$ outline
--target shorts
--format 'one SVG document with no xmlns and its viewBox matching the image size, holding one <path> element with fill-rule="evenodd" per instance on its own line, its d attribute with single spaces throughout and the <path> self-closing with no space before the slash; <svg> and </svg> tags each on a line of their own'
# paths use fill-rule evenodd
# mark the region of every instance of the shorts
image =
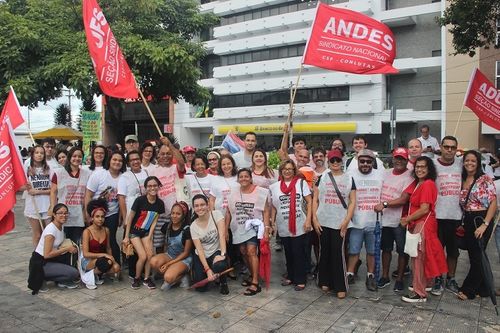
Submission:
<svg viewBox="0 0 500 333">
<path fill-rule="evenodd" d="M 186 258 L 180 261 L 187 266 L 188 272 L 191 270 L 192 261 L 192 257 L 191 255 Z M 165 253 L 170 260 L 175 259 L 166 253 Z"/>
<path fill-rule="evenodd" d="M 374 246 L 375 241 L 374 232 L 374 227 L 367 227 L 369 228 L 360 229 L 354 228 L 350 228 L 349 243 L 349 255 L 359 255 L 364 241 L 367 254 L 374 255 L 375 251 Z"/>
<path fill-rule="evenodd" d="M 146 237 L 149 233 L 149 231 L 143 230 L 134 230 L 129 233 L 129 237 L 130 239 L 135 238 L 142 238 Z"/>
<path fill-rule="evenodd" d="M 456 230 L 461 223 L 461 220 L 441 219 L 437 219 L 438 231 L 438 237 L 443 247 L 446 248 L 447 257 L 454 258 L 459 258 L 459 250 L 458 243 L 456 235 Z"/>
<path fill-rule="evenodd" d="M 404 249 L 406 237 L 406 229 L 401 226 L 395 227 L 382 227 L 381 243 L 381 247 L 382 251 L 387 252 L 392 252 L 394 241 L 396 244 L 396 252 L 400 255 L 404 255 Z"/>
<path fill-rule="evenodd" d="M 82 257 L 81 262 L 81 267 L 84 272 L 88 271 L 87 268 L 87 267 L 89 263 L 92 259 L 88 258 Z"/>
<path fill-rule="evenodd" d="M 246 245 L 253 245 L 258 246 L 259 244 L 259 239 L 258 241 L 257 236 L 253 236 L 253 237 L 241 243 L 235 244 L 233 245 L 239 245 L 237 246 Z"/>
<path fill-rule="evenodd" d="M 50 219 L 50 218 L 47 213 L 48 212 L 40 212 L 40 216 L 42 220 L 46 220 Z M 26 217 L 29 218 L 38 220 L 39 217 L 35 214 L 25 214 Z"/>
</svg>

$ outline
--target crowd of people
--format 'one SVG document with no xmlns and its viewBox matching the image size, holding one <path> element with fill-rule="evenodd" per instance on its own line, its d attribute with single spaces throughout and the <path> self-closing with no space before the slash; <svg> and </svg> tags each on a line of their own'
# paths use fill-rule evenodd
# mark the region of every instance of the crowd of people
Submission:
<svg viewBox="0 0 500 333">
<path fill-rule="evenodd" d="M 25 215 L 32 229 L 34 251 L 30 263 L 29 287 L 35 292 L 48 290 L 44 281 L 55 281 L 59 287 L 76 288 L 81 280 L 88 289 L 96 289 L 106 278 L 119 280 L 127 271 L 132 288 L 156 288 L 155 280 L 162 279 L 161 290 L 167 290 L 177 285 L 184 288 L 195 284 L 195 290 L 202 291 L 217 283 L 221 294 L 229 294 L 227 278 L 237 279 L 236 268 L 242 276 L 243 296 L 255 296 L 263 290 L 259 276 L 260 245 L 274 237 L 275 251 L 284 251 L 285 263 L 281 286 L 291 286 L 298 292 L 312 284 L 343 299 L 349 294 L 349 286 L 359 281 L 358 270 L 364 259 L 367 269 L 365 284 L 369 292 L 388 287 L 394 277 L 393 291 L 401 294 L 404 302 L 425 302 L 430 295 L 441 295 L 445 288 L 462 300 L 489 295 L 482 269 L 481 253 L 494 232 L 500 258 L 500 228 L 494 229 L 500 180 L 494 180 L 498 167 L 496 159 L 484 164 L 482 152 L 471 150 L 458 154 L 458 140 L 452 136 L 446 136 L 439 142 L 429 135 L 429 126 L 422 126 L 422 137 L 411 139 L 407 146 L 393 149 L 391 160 L 385 163 L 371 150 L 365 137 L 357 134 L 352 140 L 352 155 L 346 154 L 347 147 L 341 139 L 335 139 L 324 147 L 307 147 L 306 138 L 293 136 L 293 152 L 289 153 L 287 127 L 278 154 L 281 162 L 276 170 L 268 165 L 268 152 L 258 148 L 258 136 L 250 131 L 243 136 L 245 149 L 233 154 L 225 149 L 213 150 L 204 155 L 192 146 L 179 147 L 164 136 L 155 142 L 140 143 L 136 135 L 126 135 L 124 147 L 95 145 L 85 163 L 83 150 L 77 146 L 54 153 L 55 141 L 49 137 L 33 148 L 24 164 L 29 181 L 25 189 Z M 460 249 L 468 251 L 470 270 L 460 286 L 455 276 Z M 382 224 L 380 248 L 376 247 L 376 221 Z M 391 273 L 390 266 L 395 244 L 398 268 Z M 376 260 L 381 251 L 381 273 L 377 281 Z M 404 277 L 411 274 L 410 284 L 405 287 Z"/>
</svg>

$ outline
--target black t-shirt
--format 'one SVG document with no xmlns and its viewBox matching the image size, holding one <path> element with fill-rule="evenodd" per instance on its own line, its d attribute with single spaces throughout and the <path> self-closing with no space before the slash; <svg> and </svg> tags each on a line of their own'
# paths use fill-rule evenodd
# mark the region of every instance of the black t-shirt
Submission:
<svg viewBox="0 0 500 333">
<path fill-rule="evenodd" d="M 137 198 L 132 205 L 131 210 L 135 212 L 135 214 L 131 224 L 131 231 L 137 230 L 142 231 L 148 231 L 154 222 L 158 219 L 159 215 L 166 213 L 163 201 L 158 198 L 157 197 L 155 203 L 150 203 L 145 195 Z"/>
</svg>

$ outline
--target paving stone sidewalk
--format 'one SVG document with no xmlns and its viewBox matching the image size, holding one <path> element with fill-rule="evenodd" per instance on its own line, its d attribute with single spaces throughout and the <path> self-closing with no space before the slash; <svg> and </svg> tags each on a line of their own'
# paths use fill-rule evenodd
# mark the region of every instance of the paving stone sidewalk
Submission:
<svg viewBox="0 0 500 333">
<path fill-rule="evenodd" d="M 31 252 L 31 236 L 29 228 L 22 215 L 22 199 L 16 208 L 16 230 L 0 238 L 0 332 L 195 332 L 337 332 L 500 332 L 500 324 L 489 299 L 485 298 L 464 302 L 460 301 L 451 293 L 445 291 L 441 297 L 430 296 L 427 302 L 416 305 L 403 303 L 398 295 L 392 291 L 393 284 L 376 292 L 367 292 L 364 285 L 365 267 L 360 268 L 359 278 L 351 288 L 346 299 L 340 300 L 321 291 L 311 282 L 304 291 L 298 292 L 289 287 L 280 287 L 280 277 L 284 270 L 283 253 L 273 252 L 272 267 L 272 277 L 270 289 L 252 297 L 242 296 L 244 288 L 240 286 L 240 281 L 229 281 L 230 294 L 226 296 L 219 295 L 217 287 L 203 294 L 174 287 L 167 292 L 146 289 L 132 290 L 126 276 L 124 281 L 106 282 L 95 290 L 88 290 L 83 286 L 74 290 L 62 290 L 49 283 L 49 292 L 33 296 L 27 288 L 28 263 Z M 489 253 L 494 275 L 500 283 L 500 267 L 494 244 L 490 243 Z M 462 253 L 459 260 L 458 283 L 464 278 L 468 266 L 466 253 Z"/>
</svg>

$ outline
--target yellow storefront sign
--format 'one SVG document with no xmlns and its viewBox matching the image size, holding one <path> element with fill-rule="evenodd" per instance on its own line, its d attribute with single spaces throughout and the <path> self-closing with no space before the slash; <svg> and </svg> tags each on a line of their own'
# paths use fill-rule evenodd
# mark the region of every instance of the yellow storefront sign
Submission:
<svg viewBox="0 0 500 333">
<path fill-rule="evenodd" d="M 327 123 L 294 123 L 293 128 L 293 133 L 302 133 L 306 134 L 321 133 L 356 133 L 356 122 L 329 122 Z M 218 131 L 219 135 L 223 135 L 231 131 L 238 133 L 254 132 L 260 134 L 281 134 L 285 131 L 282 123 L 267 123 L 265 124 L 252 124 L 230 125 L 223 125 L 218 127 Z"/>
</svg>

